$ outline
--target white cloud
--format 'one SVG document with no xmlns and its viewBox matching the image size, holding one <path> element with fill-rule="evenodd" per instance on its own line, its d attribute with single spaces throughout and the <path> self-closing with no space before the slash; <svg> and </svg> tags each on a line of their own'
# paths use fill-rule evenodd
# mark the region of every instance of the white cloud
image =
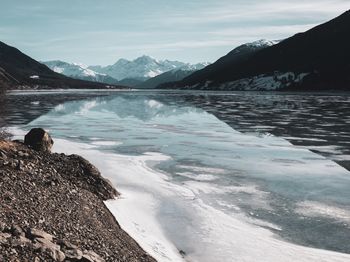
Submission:
<svg viewBox="0 0 350 262">
<path fill-rule="evenodd" d="M 203 24 L 229 22 L 240 22 L 252 20 L 259 20 L 268 19 L 272 21 L 278 19 L 294 18 L 296 21 L 301 18 L 314 19 L 316 20 L 325 19 L 336 16 L 350 8 L 350 2 L 347 0 L 312 0 L 306 1 L 302 0 L 286 1 L 266 0 L 264 1 L 247 1 L 246 4 L 237 4 L 236 1 L 220 2 L 213 8 L 212 6 L 198 10 L 194 13 L 189 14 L 188 12 L 174 14 L 166 17 L 165 23 L 178 24 L 185 24 L 189 25 L 194 24 Z"/>
<path fill-rule="evenodd" d="M 304 24 L 300 25 L 283 25 L 255 26 L 235 28 L 229 28 L 217 30 L 208 33 L 217 37 L 238 37 L 243 38 L 248 37 L 252 37 L 256 39 L 260 37 L 263 38 L 269 38 L 273 37 L 274 39 L 268 39 L 271 40 L 276 40 L 275 38 L 286 37 L 291 36 L 297 33 L 306 31 L 318 25 L 319 24 Z"/>
<path fill-rule="evenodd" d="M 100 63 L 105 64 L 112 63 L 122 57 L 134 57 L 138 54 L 150 54 L 156 57 L 166 58 L 167 54 L 173 58 L 186 58 L 188 62 L 212 61 L 241 44 L 263 38 L 272 40 L 285 38 L 309 29 L 314 26 L 335 17 L 350 8 L 350 0 L 219 0 L 189 0 L 178 3 L 174 1 L 150 0 L 146 2 L 141 0 L 119 1 L 107 0 L 96 5 L 93 0 L 79 0 L 73 2 L 66 0 L 55 2 L 41 0 L 36 5 L 28 4 L 15 4 L 9 0 L 4 0 L 4 8 L 0 10 L 0 32 L 2 36 L 2 40 L 20 48 L 25 52 L 40 60 L 53 59 L 62 59 L 72 61 L 81 61 L 87 64 L 93 64 Z"/>
</svg>

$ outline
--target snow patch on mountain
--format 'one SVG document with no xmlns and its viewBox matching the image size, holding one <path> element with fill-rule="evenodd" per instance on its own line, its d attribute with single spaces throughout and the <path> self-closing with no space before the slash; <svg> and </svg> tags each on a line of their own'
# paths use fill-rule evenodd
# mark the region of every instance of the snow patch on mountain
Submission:
<svg viewBox="0 0 350 262">
<path fill-rule="evenodd" d="M 259 75 L 252 77 L 245 78 L 234 81 L 223 83 L 216 88 L 216 90 L 244 91 L 275 91 L 283 89 L 291 86 L 300 84 L 310 73 L 305 73 L 283 72 L 276 72 L 272 75 Z M 191 86 L 187 86 L 182 89 L 195 89 L 208 90 L 212 89 L 213 85 L 217 86 L 213 81 L 207 81 L 201 84 L 199 83 Z"/>
<path fill-rule="evenodd" d="M 190 64 L 186 64 L 183 66 L 179 68 L 175 69 L 175 71 L 181 70 L 184 71 L 194 71 L 192 72 L 199 70 L 200 70 L 209 65 L 211 64 L 208 62 L 202 62 L 204 63 Z"/>
<path fill-rule="evenodd" d="M 54 61 L 42 62 L 55 72 L 69 76 L 90 76 L 95 77 L 100 75 L 101 76 L 106 76 L 106 74 L 99 73 L 92 70 L 88 68 L 89 67 L 80 63 L 69 63 L 57 60 Z"/>
<path fill-rule="evenodd" d="M 272 46 L 282 41 L 278 40 L 271 40 L 262 39 L 252 42 L 243 44 L 237 47 L 230 52 L 229 55 L 232 55 L 250 53 L 253 51 L 256 51 Z"/>
<path fill-rule="evenodd" d="M 251 47 L 265 47 L 272 46 L 279 43 L 281 41 L 279 40 L 271 40 L 261 39 L 250 43 L 244 44 Z"/>
<path fill-rule="evenodd" d="M 178 68 L 175 68 L 171 70 L 155 76 L 147 80 L 140 84 L 136 85 L 137 88 L 155 88 L 164 83 L 171 82 L 180 81 L 194 72 L 198 70 L 202 69 L 208 65 L 210 64 L 208 63 L 200 63 L 196 64 L 186 64 Z"/>
<path fill-rule="evenodd" d="M 274 91 L 282 89 L 297 84 L 301 83 L 303 80 L 310 73 L 305 73 L 283 72 L 277 72 L 273 75 L 260 75 L 249 78 L 246 78 L 231 82 L 226 83 L 220 86 L 220 89 L 225 90 L 235 90 L 256 91 Z"/>
</svg>

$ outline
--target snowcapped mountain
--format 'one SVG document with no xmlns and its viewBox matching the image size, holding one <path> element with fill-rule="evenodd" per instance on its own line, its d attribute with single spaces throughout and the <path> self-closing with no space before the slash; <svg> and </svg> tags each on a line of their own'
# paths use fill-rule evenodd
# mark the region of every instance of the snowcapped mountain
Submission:
<svg viewBox="0 0 350 262">
<path fill-rule="evenodd" d="M 279 40 L 271 40 L 261 39 L 250 43 L 246 43 L 245 45 L 250 47 L 263 48 L 267 47 L 272 46 L 279 43 L 281 41 Z"/>
<path fill-rule="evenodd" d="M 341 15 L 327 22 L 317 26 L 305 32 L 299 33 L 276 44 L 267 47 L 253 50 L 248 46 L 259 47 L 261 43 L 249 44 L 238 47 L 212 64 L 175 83 L 167 83 L 158 88 L 171 88 L 217 90 L 281 90 L 304 91 L 337 90 L 349 90 L 350 84 L 350 48 L 350 9 Z"/>
<path fill-rule="evenodd" d="M 55 72 L 46 66 L 23 53 L 19 50 L 0 41 L 0 89 L 5 87 L 13 89 L 36 89 L 40 88 L 47 89 L 53 89 L 57 88 L 64 89 L 70 88 L 74 89 L 78 89 L 82 88 L 87 89 L 122 88 L 121 86 L 112 85 L 108 85 L 74 79 Z"/>
<path fill-rule="evenodd" d="M 192 64 L 175 61 L 165 60 L 160 61 L 148 56 L 143 56 L 131 61 L 124 59 L 120 59 L 113 65 L 104 67 L 100 66 L 86 66 L 79 63 L 69 63 L 58 60 L 43 62 L 41 62 L 57 73 L 65 75 L 73 78 L 96 82 L 100 82 L 110 84 L 116 84 L 129 86 L 133 87 L 141 85 L 145 81 L 171 71 L 164 80 L 159 82 L 160 83 L 171 81 L 178 81 L 192 73 L 203 68 L 210 63 L 204 63 Z"/>
<path fill-rule="evenodd" d="M 179 83 L 171 83 L 167 84 L 166 82 L 159 84 L 158 88 L 169 88 L 173 87 L 177 85 L 182 86 L 180 85 L 186 86 L 188 81 L 194 82 L 199 81 L 204 85 L 208 81 L 212 81 L 210 77 L 213 74 L 222 75 L 222 71 L 227 69 L 227 65 L 236 64 L 240 63 L 244 61 L 257 52 L 273 46 L 279 43 L 281 41 L 273 41 L 263 39 L 252 42 L 243 44 L 237 47 L 224 56 L 214 63 L 205 67 L 205 68 L 197 70 L 186 76 L 181 80 L 173 80 Z M 234 72 L 230 71 L 226 75 L 230 75 Z"/>
<path fill-rule="evenodd" d="M 89 81 L 106 83 L 111 84 L 115 84 L 119 81 L 105 74 L 99 73 L 94 71 L 90 69 L 86 66 L 82 64 L 76 63 L 69 63 L 57 60 L 52 61 L 43 62 L 41 62 L 50 68 L 52 70 L 57 73 L 58 73 L 77 79 L 85 80 Z"/>
<path fill-rule="evenodd" d="M 183 67 L 193 67 L 194 69 L 200 65 L 192 65 L 185 63 L 177 61 L 163 60 L 158 60 L 153 58 L 149 56 L 144 55 L 135 59 L 131 61 L 124 59 L 118 60 L 115 64 L 104 67 L 100 66 L 93 66 L 87 67 L 94 71 L 99 73 L 108 75 L 118 80 L 129 79 L 135 79 L 144 81 L 151 78 L 162 74 L 162 73 L 170 71 L 175 69 L 179 69 Z"/>
<path fill-rule="evenodd" d="M 252 42 L 243 44 L 237 47 L 227 54 L 227 58 L 228 57 L 231 59 L 237 59 L 237 57 L 253 53 L 253 52 L 258 51 L 265 48 L 270 47 L 274 45 L 279 43 L 281 41 L 272 41 L 264 39 L 262 39 Z"/>
</svg>

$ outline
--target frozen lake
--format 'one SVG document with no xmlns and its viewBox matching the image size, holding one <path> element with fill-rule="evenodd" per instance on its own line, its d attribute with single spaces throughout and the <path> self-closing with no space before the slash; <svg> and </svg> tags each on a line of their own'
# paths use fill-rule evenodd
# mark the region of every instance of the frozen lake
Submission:
<svg viewBox="0 0 350 262">
<path fill-rule="evenodd" d="M 16 134 L 34 127 L 42 127 L 49 130 L 56 142 L 55 151 L 81 154 L 97 166 L 105 176 L 111 180 L 122 194 L 120 200 L 106 202 L 124 229 L 149 252 L 161 261 L 180 261 L 184 259 L 191 261 L 350 261 L 350 172 L 336 163 L 346 166 L 350 157 L 350 95 L 330 95 L 255 93 L 171 92 L 71 92 L 21 93 L 9 95 L 6 119 Z"/>
</svg>

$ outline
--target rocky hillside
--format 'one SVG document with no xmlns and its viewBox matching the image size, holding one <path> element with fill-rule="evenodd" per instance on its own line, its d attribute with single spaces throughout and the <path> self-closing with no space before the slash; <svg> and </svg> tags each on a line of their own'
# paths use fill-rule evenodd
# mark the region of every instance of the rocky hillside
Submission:
<svg viewBox="0 0 350 262">
<path fill-rule="evenodd" d="M 197 89 L 232 90 L 300 90 L 304 91 L 309 90 L 345 90 L 349 91 L 350 83 L 350 11 L 348 11 L 340 16 L 324 24 L 318 26 L 304 33 L 300 33 L 281 42 L 273 46 L 260 50 L 242 58 L 231 60 L 231 53 L 220 59 L 215 63 L 208 67 L 191 75 L 178 83 L 167 85 L 167 87 L 177 87 Z"/>
<path fill-rule="evenodd" d="M 57 73 L 53 71 L 46 66 L 31 58 L 15 48 L 7 45 L 0 41 L 0 82 L 9 86 L 12 88 L 48 88 L 46 89 L 55 88 L 108 88 L 105 84 L 96 83 L 87 81 L 77 80 Z M 118 86 L 110 86 L 112 89 Z M 2 84 L 0 88 L 3 88 Z"/>
<path fill-rule="evenodd" d="M 0 261 L 83 261 L 87 262 L 116 261 L 155 261 L 140 248 L 137 243 L 122 230 L 102 201 L 113 198 L 118 194 L 108 181 L 102 178 L 98 170 L 82 157 L 75 155 L 54 154 L 49 152 L 51 141 L 47 133 L 39 133 L 41 141 L 47 142 L 37 144 L 38 133 L 34 133 L 24 141 L 29 145 L 17 142 L 0 141 Z"/>
</svg>

